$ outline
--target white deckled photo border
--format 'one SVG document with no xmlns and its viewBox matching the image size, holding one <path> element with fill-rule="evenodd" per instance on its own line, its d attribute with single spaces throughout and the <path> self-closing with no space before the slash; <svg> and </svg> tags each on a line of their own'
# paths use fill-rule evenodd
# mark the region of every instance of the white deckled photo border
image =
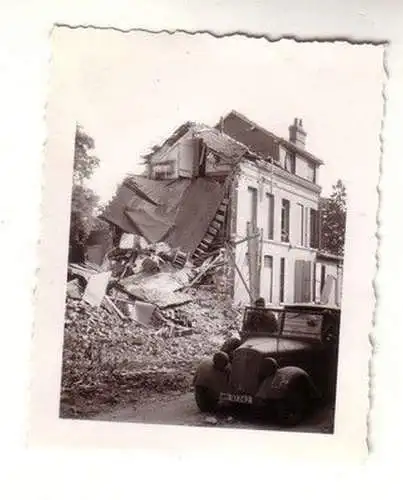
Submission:
<svg viewBox="0 0 403 500">
<path fill-rule="evenodd" d="M 350 460 L 363 459 L 367 456 L 367 419 L 369 408 L 369 363 L 371 355 L 370 336 L 372 332 L 375 297 L 373 285 L 376 269 L 379 157 L 375 158 L 373 164 L 368 164 L 364 183 L 361 175 L 353 175 L 350 180 L 344 267 L 340 352 L 335 431 L 333 435 L 323 435 L 269 431 L 236 430 L 68 420 L 59 418 L 59 406 L 68 240 L 74 138 L 76 122 L 75 109 L 66 105 L 66 96 L 71 90 L 66 83 L 65 76 L 66 67 L 57 52 L 58 37 L 70 28 L 55 28 L 52 36 L 54 45 L 47 111 L 48 138 L 46 143 L 39 265 L 35 304 L 35 322 L 33 344 L 31 398 L 31 415 L 29 441 L 34 446 L 51 445 L 154 449 L 193 454 L 199 452 L 230 456 L 242 449 L 243 454 L 250 452 L 256 460 L 271 456 Z M 381 100 L 384 82 L 380 82 L 379 95 L 372 98 Z M 382 46 L 373 49 L 383 51 Z"/>
</svg>

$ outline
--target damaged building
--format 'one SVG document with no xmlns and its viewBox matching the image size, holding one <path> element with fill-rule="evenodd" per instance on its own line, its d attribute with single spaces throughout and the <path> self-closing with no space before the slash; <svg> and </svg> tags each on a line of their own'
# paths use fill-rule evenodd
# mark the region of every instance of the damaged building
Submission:
<svg viewBox="0 0 403 500">
<path fill-rule="evenodd" d="M 341 305 L 342 258 L 321 252 L 319 204 L 321 188 L 318 182 L 320 168 L 324 162 L 306 150 L 306 133 L 301 119 L 297 119 L 289 126 L 289 139 L 280 138 L 233 110 L 214 127 L 188 122 L 180 126 L 164 143 L 157 147 L 147 156 L 147 172 L 142 175 L 133 175 L 126 178 L 103 213 L 102 218 L 113 226 L 117 240 L 128 234 L 139 236 L 149 243 L 165 243 L 176 252 L 174 263 L 179 269 L 189 263 L 197 267 L 214 255 L 223 255 L 224 264 L 215 273 L 216 282 L 238 303 L 246 304 L 262 295 L 269 304 L 321 301 Z"/>
</svg>

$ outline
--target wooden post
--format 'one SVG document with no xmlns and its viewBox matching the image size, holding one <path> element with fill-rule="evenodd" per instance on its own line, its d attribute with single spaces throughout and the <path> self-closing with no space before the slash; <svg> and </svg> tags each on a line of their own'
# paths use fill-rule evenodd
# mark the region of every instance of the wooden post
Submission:
<svg viewBox="0 0 403 500">
<path fill-rule="evenodd" d="M 258 298 L 260 290 L 260 282 L 261 260 L 262 231 L 256 232 L 255 233 L 250 222 L 247 223 L 248 254 L 249 280 L 252 298 L 252 302 Z"/>
<path fill-rule="evenodd" d="M 257 263 L 257 248 L 255 238 L 253 238 L 253 231 L 252 226 L 250 222 L 247 223 L 248 249 L 248 263 L 249 279 L 249 283 L 251 294 L 251 300 L 252 304 L 257 297 L 256 285 Z"/>
<path fill-rule="evenodd" d="M 263 250 L 263 231 L 264 230 L 260 229 L 260 235 L 258 251 L 258 261 L 257 282 L 257 295 L 260 296 L 261 294 L 261 286 L 262 268 L 262 264 L 263 254 L 262 256 Z"/>
<path fill-rule="evenodd" d="M 251 291 L 246 282 L 242 274 L 242 273 L 236 263 L 236 261 L 234 255 L 232 254 L 232 250 L 228 244 L 226 244 L 226 249 L 234 267 L 238 273 L 241 280 L 250 298 L 251 303 L 254 301 Z"/>
</svg>

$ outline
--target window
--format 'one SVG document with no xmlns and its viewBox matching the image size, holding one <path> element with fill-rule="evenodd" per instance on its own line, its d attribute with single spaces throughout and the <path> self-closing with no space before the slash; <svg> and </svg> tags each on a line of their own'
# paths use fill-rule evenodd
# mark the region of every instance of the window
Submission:
<svg viewBox="0 0 403 500">
<path fill-rule="evenodd" d="M 257 189 L 252 187 L 248 187 L 248 193 L 250 197 L 250 216 L 248 222 L 250 222 L 254 231 L 257 227 Z"/>
<path fill-rule="evenodd" d="M 154 166 L 153 169 L 154 177 L 157 181 L 158 180 L 168 179 L 173 177 L 173 167 L 172 162 L 167 161 L 169 162 L 162 163 Z"/>
<path fill-rule="evenodd" d="M 283 199 L 282 202 L 281 225 L 281 241 L 284 242 L 289 242 L 290 222 L 290 201 L 286 199 Z"/>
<path fill-rule="evenodd" d="M 267 193 L 268 211 L 268 224 L 267 229 L 268 227 L 268 232 L 267 236 L 271 241 L 274 237 L 274 196 L 271 194 Z"/>
<path fill-rule="evenodd" d="M 280 282 L 279 299 L 280 303 L 284 303 L 285 291 L 285 258 L 281 258 L 280 261 Z"/>
<path fill-rule="evenodd" d="M 319 220 L 318 211 L 314 209 L 310 209 L 310 247 L 315 249 L 319 248 Z"/>
<path fill-rule="evenodd" d="M 285 157 L 285 169 L 290 172 L 294 174 L 296 173 L 296 157 L 294 153 L 287 151 Z"/>
<path fill-rule="evenodd" d="M 265 255 L 264 258 L 264 267 L 268 267 L 271 268 L 272 266 L 273 257 L 268 255 Z"/>
<path fill-rule="evenodd" d="M 305 245 L 305 210 L 303 205 L 302 204 L 298 204 L 298 206 L 300 214 L 300 245 L 303 246 Z"/>
<path fill-rule="evenodd" d="M 264 255 L 264 267 L 262 277 L 262 295 L 266 300 L 267 304 L 272 302 L 273 284 L 273 257 L 269 255 Z"/>
</svg>

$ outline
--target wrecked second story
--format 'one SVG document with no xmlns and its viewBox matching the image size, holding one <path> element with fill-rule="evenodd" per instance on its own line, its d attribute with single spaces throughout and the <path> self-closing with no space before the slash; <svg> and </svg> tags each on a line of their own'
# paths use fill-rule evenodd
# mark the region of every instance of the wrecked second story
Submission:
<svg viewBox="0 0 403 500">
<path fill-rule="evenodd" d="M 185 254 L 187 259 L 199 264 L 214 252 L 224 248 L 232 254 L 229 270 L 226 274 L 233 298 L 238 302 L 247 302 L 262 294 L 268 303 L 307 302 L 317 300 L 318 281 L 324 277 L 318 276 L 317 251 L 320 245 L 319 204 L 321 189 L 319 185 L 319 172 L 322 161 L 306 150 L 306 133 L 301 119 L 297 118 L 290 125 L 288 139 L 284 139 L 261 127 L 236 111 L 232 111 L 213 126 L 188 122 L 182 125 L 147 157 L 147 170 L 144 176 L 132 176 L 125 181 L 107 209 L 105 218 L 119 227 L 121 231 L 138 233 L 150 242 L 164 241 Z"/>
<path fill-rule="evenodd" d="M 214 127 L 188 122 L 179 127 L 165 142 L 149 155 L 148 176 L 154 179 L 171 179 L 180 177 L 217 176 L 225 175 L 242 159 L 259 160 L 273 165 L 278 168 L 312 184 L 318 185 L 318 179 L 319 167 L 324 163 L 306 150 L 305 146 L 307 134 L 303 127 L 302 119 L 296 118 L 289 128 L 289 140 L 284 139 L 264 129 L 236 111 L 232 111 L 227 115 Z M 280 170 L 275 171 L 278 175 Z"/>
</svg>

